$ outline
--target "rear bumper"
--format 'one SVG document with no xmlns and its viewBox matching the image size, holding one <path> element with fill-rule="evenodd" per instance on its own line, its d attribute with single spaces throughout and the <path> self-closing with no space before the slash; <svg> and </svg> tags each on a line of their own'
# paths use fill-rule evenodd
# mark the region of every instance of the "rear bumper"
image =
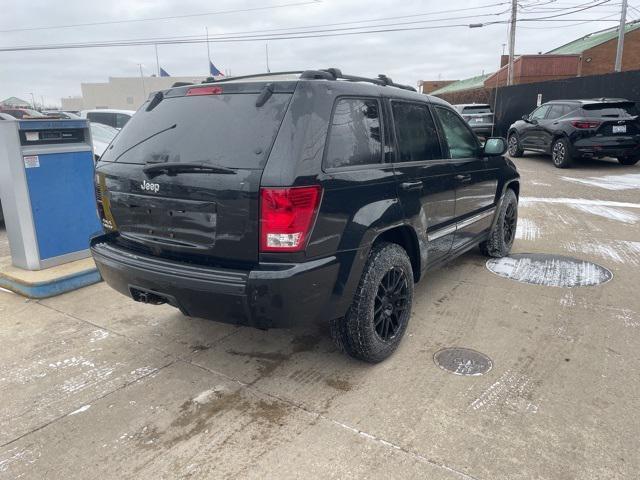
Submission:
<svg viewBox="0 0 640 480">
<path fill-rule="evenodd" d="M 488 137 L 491 136 L 493 129 L 493 125 L 491 124 L 480 124 L 476 125 L 470 124 L 470 126 L 474 133 L 478 136 Z"/>
<path fill-rule="evenodd" d="M 109 233 L 91 240 L 91 252 L 104 281 L 120 293 L 135 299 L 148 298 L 165 301 L 181 310 L 185 315 L 210 319 L 223 322 L 265 328 L 290 327 L 301 324 L 312 323 L 329 312 L 328 306 L 341 268 L 341 262 L 337 256 L 333 256 L 298 264 L 260 263 L 252 270 L 237 270 L 199 266 L 133 253 L 109 241 Z"/>
<path fill-rule="evenodd" d="M 640 155 L 640 136 L 620 136 L 616 137 L 592 137 L 575 140 L 573 146 L 574 153 L 581 156 L 602 157 L 608 156 L 615 157 L 635 156 Z"/>
</svg>

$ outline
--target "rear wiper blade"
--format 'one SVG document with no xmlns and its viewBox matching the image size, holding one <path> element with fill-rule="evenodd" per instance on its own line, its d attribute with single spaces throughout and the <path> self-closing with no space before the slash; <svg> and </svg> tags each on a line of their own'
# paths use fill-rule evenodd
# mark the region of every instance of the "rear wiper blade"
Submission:
<svg viewBox="0 0 640 480">
<path fill-rule="evenodd" d="M 164 173 L 168 175 L 174 175 L 178 173 L 205 173 L 228 174 L 235 174 L 236 172 L 229 168 L 211 165 L 204 163 L 174 162 L 155 163 L 149 162 L 143 167 L 143 171 L 147 176 L 152 177 Z"/>
</svg>

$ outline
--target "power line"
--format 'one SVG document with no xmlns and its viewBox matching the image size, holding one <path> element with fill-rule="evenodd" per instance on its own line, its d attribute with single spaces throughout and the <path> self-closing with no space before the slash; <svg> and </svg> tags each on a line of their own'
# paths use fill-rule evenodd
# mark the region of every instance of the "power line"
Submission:
<svg viewBox="0 0 640 480">
<path fill-rule="evenodd" d="M 379 33 L 386 33 L 404 31 L 415 31 L 464 27 L 470 27 L 469 23 L 441 25 L 406 27 L 400 25 L 413 24 L 417 22 L 405 22 L 396 24 L 380 25 L 368 27 L 352 27 L 344 29 L 334 29 L 303 31 L 297 31 L 279 34 L 249 35 L 219 34 L 218 38 L 209 39 L 209 42 L 218 43 L 297 39 L 335 37 Z M 156 44 L 189 44 L 206 43 L 206 39 L 200 36 L 191 36 L 187 37 L 161 37 L 150 39 L 92 42 L 69 44 L 54 44 L 15 46 L 0 48 L 0 52 L 87 48 L 100 47 L 129 46 L 140 46 Z M 555 18 L 569 15 L 608 3 L 611 0 L 605 0 L 596 4 L 566 13 L 530 19 L 521 19 L 520 21 L 534 22 L 541 21 L 577 21 L 580 19 L 571 19 L 563 20 Z M 498 20 L 477 25 L 486 26 L 504 23 L 507 20 Z M 432 20 L 426 20 L 417 23 L 422 23 L 445 20 L 445 19 L 436 19 Z M 384 26 L 397 26 L 397 28 L 390 28 L 380 29 Z M 596 21 L 590 18 L 583 21 Z M 356 29 L 360 31 L 343 31 Z"/>
<path fill-rule="evenodd" d="M 0 30 L 0 33 L 6 33 L 27 31 L 44 30 L 61 29 L 81 27 L 142 22 L 168 20 L 208 16 L 232 14 L 233 13 L 244 13 L 248 12 L 266 10 L 314 4 L 318 4 L 323 0 L 311 0 L 308 1 L 268 6 L 229 10 L 192 14 L 188 14 L 137 19 L 118 20 L 95 22 L 61 25 L 32 27 L 11 29 Z"/>
</svg>

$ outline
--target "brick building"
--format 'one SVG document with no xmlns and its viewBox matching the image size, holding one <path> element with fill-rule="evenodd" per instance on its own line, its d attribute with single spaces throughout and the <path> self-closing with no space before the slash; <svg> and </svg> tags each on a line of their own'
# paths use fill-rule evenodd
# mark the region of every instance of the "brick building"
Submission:
<svg viewBox="0 0 640 480">
<path fill-rule="evenodd" d="M 514 84 L 523 84 L 610 73 L 614 70 L 615 56 L 617 45 L 618 27 L 594 32 L 543 54 L 517 56 L 514 61 Z M 486 76 L 479 85 L 480 77 L 474 77 L 445 85 L 431 93 L 453 103 L 482 103 L 488 101 L 490 89 L 507 84 L 507 55 L 501 57 L 501 67 L 498 71 Z M 640 22 L 635 21 L 626 24 L 622 66 L 622 71 L 640 70 Z M 426 85 L 432 82 L 423 81 Z"/>
<path fill-rule="evenodd" d="M 418 81 L 418 92 L 420 93 L 429 94 L 434 91 L 456 82 L 459 80 L 444 80 L 426 81 L 422 81 Z"/>
</svg>

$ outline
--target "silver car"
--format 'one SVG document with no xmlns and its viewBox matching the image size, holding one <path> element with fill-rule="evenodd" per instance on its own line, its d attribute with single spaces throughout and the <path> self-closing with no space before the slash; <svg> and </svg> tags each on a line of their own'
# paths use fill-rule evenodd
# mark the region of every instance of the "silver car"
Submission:
<svg viewBox="0 0 640 480">
<path fill-rule="evenodd" d="M 487 138 L 493 135 L 494 121 L 494 115 L 489 104 L 459 104 L 453 106 L 462 116 L 476 134 L 477 136 Z"/>
</svg>

